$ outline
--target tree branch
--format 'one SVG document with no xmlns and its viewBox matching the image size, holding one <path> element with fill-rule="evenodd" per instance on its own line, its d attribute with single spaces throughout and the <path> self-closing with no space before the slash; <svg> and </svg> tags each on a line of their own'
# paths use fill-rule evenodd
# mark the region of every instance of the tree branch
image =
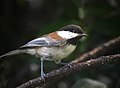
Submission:
<svg viewBox="0 0 120 88">
<path fill-rule="evenodd" d="M 45 84 L 46 83 L 51 82 L 49 81 L 54 80 L 58 79 L 57 80 L 61 78 L 70 74 L 71 73 L 75 72 L 79 70 L 82 70 L 98 66 L 102 65 L 103 67 L 103 65 L 112 64 L 120 62 L 120 54 L 114 54 L 116 55 L 102 56 L 94 59 L 88 60 L 89 61 L 78 63 L 80 62 L 74 63 L 71 64 L 71 69 L 69 66 L 65 66 L 57 70 L 54 70 L 49 73 L 47 73 L 45 77 L 45 81 L 39 77 L 29 81 L 24 84 L 21 85 L 16 88 L 33 88 L 37 86 L 41 86 Z"/>
<path fill-rule="evenodd" d="M 37 86 L 41 86 L 49 82 L 51 82 L 51 80 L 57 80 L 63 77 L 68 75 L 73 72 L 80 70 L 82 70 L 90 68 L 101 65 L 111 64 L 120 62 L 120 54 L 113 55 L 107 56 L 103 56 L 96 58 L 94 57 L 96 57 L 103 53 L 104 52 L 111 49 L 112 48 L 116 47 L 114 46 L 119 46 L 120 44 L 120 36 L 116 38 L 105 43 L 90 51 L 84 54 L 77 59 L 71 62 L 71 69 L 69 66 L 65 66 L 57 70 L 54 70 L 49 73 L 46 74 L 45 79 L 45 83 L 44 80 L 39 77 L 31 80 L 17 87 L 18 88 L 33 88 Z M 88 61 L 82 62 L 79 61 L 84 61 L 84 60 L 88 60 Z M 96 59 L 93 59 L 91 58 L 95 58 Z M 91 60 L 89 60 L 87 59 L 91 59 Z"/>
<path fill-rule="evenodd" d="M 111 49 L 115 48 L 115 47 L 120 45 L 120 36 L 107 42 L 102 44 L 103 45 L 101 45 L 86 53 L 82 55 L 77 59 L 74 60 L 70 63 L 74 63 L 84 61 L 92 58 L 96 58 L 98 56 Z"/>
</svg>

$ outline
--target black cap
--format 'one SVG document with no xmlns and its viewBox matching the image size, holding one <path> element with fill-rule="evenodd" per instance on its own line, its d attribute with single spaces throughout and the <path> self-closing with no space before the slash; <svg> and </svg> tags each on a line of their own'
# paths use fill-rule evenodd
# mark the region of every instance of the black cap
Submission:
<svg viewBox="0 0 120 88">
<path fill-rule="evenodd" d="M 80 26 L 74 24 L 70 24 L 70 25 L 65 26 L 61 28 L 60 27 L 60 31 L 69 31 L 74 33 L 83 34 L 84 34 L 84 32 Z"/>
</svg>

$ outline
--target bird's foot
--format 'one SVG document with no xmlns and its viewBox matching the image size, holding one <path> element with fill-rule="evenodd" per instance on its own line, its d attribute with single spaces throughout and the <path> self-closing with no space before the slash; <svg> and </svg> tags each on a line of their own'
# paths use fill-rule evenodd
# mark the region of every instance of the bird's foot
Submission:
<svg viewBox="0 0 120 88">
<path fill-rule="evenodd" d="M 71 68 L 72 68 L 72 67 L 71 63 L 68 63 L 60 62 L 56 64 L 58 64 L 68 66 Z"/>
<path fill-rule="evenodd" d="M 66 64 L 71 68 L 72 68 L 72 67 L 71 63 Z"/>
<path fill-rule="evenodd" d="M 44 80 L 45 83 L 45 73 L 43 72 L 41 72 L 41 79 Z"/>
</svg>

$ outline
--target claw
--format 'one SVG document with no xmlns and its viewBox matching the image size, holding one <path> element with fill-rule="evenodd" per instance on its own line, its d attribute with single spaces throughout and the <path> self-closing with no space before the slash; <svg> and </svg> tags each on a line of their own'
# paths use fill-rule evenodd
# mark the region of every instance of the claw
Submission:
<svg viewBox="0 0 120 88">
<path fill-rule="evenodd" d="M 71 63 L 65 63 L 60 61 L 56 61 L 58 62 L 54 62 L 57 64 L 69 66 L 71 69 L 72 67 Z"/>
<path fill-rule="evenodd" d="M 41 79 L 43 79 L 45 83 L 45 79 L 44 76 L 45 78 L 45 73 L 43 72 L 41 72 Z"/>
<path fill-rule="evenodd" d="M 68 66 L 72 69 L 72 65 L 69 63 L 68 62 Z"/>
</svg>

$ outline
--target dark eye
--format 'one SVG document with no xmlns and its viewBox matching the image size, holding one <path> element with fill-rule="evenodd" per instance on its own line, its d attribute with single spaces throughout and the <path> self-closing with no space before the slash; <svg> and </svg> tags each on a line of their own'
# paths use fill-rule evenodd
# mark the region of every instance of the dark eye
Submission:
<svg viewBox="0 0 120 88">
<path fill-rule="evenodd" d="M 76 33 L 77 31 L 74 29 L 69 29 L 70 32 Z"/>
<path fill-rule="evenodd" d="M 76 30 L 73 29 L 73 33 L 76 33 Z"/>
</svg>

